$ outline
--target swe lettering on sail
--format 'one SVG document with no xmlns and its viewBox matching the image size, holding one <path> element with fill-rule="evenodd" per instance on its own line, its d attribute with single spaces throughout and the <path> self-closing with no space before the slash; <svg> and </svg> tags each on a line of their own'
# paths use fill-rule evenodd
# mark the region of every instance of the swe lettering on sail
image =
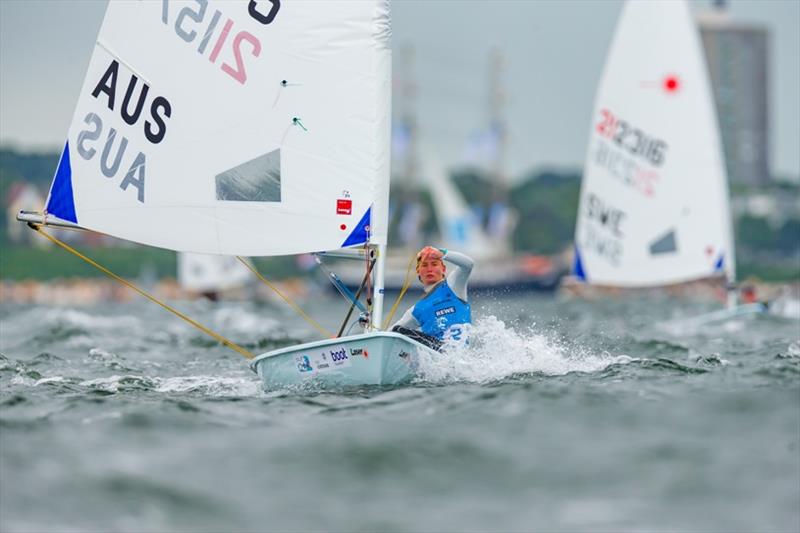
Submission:
<svg viewBox="0 0 800 533">
<path fill-rule="evenodd" d="M 622 223 L 626 216 L 626 212 L 612 206 L 593 193 L 588 193 L 586 213 L 588 220 L 593 220 L 610 231 L 614 236 L 619 238 L 624 236 L 622 229 Z"/>
<path fill-rule="evenodd" d="M 589 193 L 585 203 L 586 223 L 580 239 L 581 249 L 590 250 L 600 256 L 606 258 L 614 267 L 619 265 L 624 251 L 622 238 L 624 234 L 622 225 L 627 215 L 624 211 L 615 207 L 595 194 Z"/>
<path fill-rule="evenodd" d="M 107 107 L 113 112 L 119 109 L 120 116 L 127 125 L 134 126 L 140 122 L 151 89 L 146 83 L 140 81 L 136 75 L 131 73 L 120 105 L 118 105 L 119 73 L 119 62 L 113 59 L 92 92 L 92 96 L 101 101 L 105 99 Z M 130 140 L 112 127 L 107 132 L 99 162 L 101 171 L 106 178 L 113 178 L 118 174 Z M 149 114 L 142 124 L 146 139 L 154 145 L 159 143 L 164 139 L 167 128 L 166 119 L 171 116 L 172 106 L 164 96 L 156 96 L 150 101 Z M 93 145 L 103 134 L 103 121 L 95 112 L 89 112 L 84 119 L 87 129 L 82 130 L 78 135 L 76 148 L 81 157 L 88 161 L 96 155 L 97 150 Z M 144 203 L 145 193 L 146 155 L 138 150 L 119 185 L 122 190 L 127 190 L 130 185 L 137 189 L 137 201 Z"/>
</svg>

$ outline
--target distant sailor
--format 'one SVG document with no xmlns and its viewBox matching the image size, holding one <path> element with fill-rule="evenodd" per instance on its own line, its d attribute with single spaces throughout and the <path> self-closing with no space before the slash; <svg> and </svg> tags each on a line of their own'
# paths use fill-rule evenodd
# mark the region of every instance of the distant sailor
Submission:
<svg viewBox="0 0 800 533">
<path fill-rule="evenodd" d="M 419 280 L 423 283 L 424 296 L 395 323 L 392 330 L 406 335 L 438 350 L 444 340 L 466 340 L 467 330 L 471 322 L 471 313 L 467 295 L 467 284 L 474 264 L 472 259 L 461 253 L 426 246 L 416 256 L 416 270 Z M 454 265 L 455 269 L 446 277 L 445 261 Z"/>
</svg>

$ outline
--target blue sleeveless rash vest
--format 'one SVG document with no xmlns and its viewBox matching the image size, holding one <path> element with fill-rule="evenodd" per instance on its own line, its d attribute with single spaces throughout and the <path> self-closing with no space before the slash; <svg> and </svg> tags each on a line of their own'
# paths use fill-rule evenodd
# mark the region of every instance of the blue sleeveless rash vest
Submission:
<svg viewBox="0 0 800 533">
<path fill-rule="evenodd" d="M 459 325 L 471 323 L 471 315 L 470 304 L 462 300 L 455 294 L 446 281 L 444 281 L 426 296 L 415 304 L 412 314 L 420 326 L 420 331 L 442 340 L 446 338 L 460 340 L 463 330 Z"/>
</svg>

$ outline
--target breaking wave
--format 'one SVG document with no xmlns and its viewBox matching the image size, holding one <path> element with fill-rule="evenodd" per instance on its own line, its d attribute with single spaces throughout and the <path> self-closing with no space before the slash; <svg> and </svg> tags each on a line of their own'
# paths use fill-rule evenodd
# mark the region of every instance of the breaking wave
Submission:
<svg viewBox="0 0 800 533">
<path fill-rule="evenodd" d="M 419 356 L 419 380 L 433 383 L 460 382 L 487 383 L 522 374 L 541 374 L 549 376 L 559 376 L 574 372 L 590 373 L 599 372 L 612 365 L 629 363 L 635 359 L 625 355 L 613 356 L 607 353 L 596 354 L 585 348 L 572 346 L 565 342 L 540 333 L 517 331 L 492 315 L 476 321 L 471 330 L 469 344 L 448 342 L 443 354 L 424 353 Z"/>
</svg>

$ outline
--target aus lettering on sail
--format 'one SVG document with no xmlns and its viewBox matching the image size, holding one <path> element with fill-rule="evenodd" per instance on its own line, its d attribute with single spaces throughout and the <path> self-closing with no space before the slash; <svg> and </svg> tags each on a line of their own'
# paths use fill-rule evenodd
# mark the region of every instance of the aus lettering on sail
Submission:
<svg viewBox="0 0 800 533">
<path fill-rule="evenodd" d="M 152 85 L 120 59 L 112 55 L 98 66 L 96 77 L 87 87 L 91 89 L 91 108 L 79 124 L 75 147 L 80 157 L 87 161 L 96 160 L 103 177 L 118 180 L 119 188 L 125 191 L 133 189 L 139 202 L 146 203 L 147 150 L 163 142 L 168 134 L 170 119 L 177 111 L 172 100 L 159 89 L 157 79 Z M 261 51 L 261 41 L 250 32 L 237 29 L 234 21 L 245 17 L 265 26 L 274 20 L 280 7 L 280 0 L 252 0 L 247 4 L 220 4 L 226 8 L 238 11 L 227 16 L 221 11 L 208 9 L 208 0 L 197 0 L 193 3 L 174 4 L 168 0 L 162 0 L 160 21 L 174 32 L 177 38 L 189 44 L 196 43 L 195 52 L 207 56 L 211 65 L 219 64 L 222 72 L 243 86 L 248 78 L 243 43 L 249 43 L 251 56 L 258 57 Z M 230 59 L 226 59 L 223 50 L 229 50 Z"/>
<path fill-rule="evenodd" d="M 167 130 L 167 122 L 172 113 L 172 105 L 166 97 L 151 94 L 150 86 L 142 81 L 133 73 L 128 73 L 125 81 L 120 80 L 120 63 L 116 60 L 112 60 L 91 93 L 94 98 L 104 103 L 109 110 L 120 115 L 125 124 L 132 126 L 142 126 L 145 138 L 152 144 L 157 144 L 163 141 Z M 128 137 L 119 133 L 115 127 L 108 127 L 99 161 L 101 173 L 108 178 L 114 178 L 118 175 L 130 143 Z M 92 160 L 100 147 L 97 142 L 104 134 L 104 122 L 97 112 L 91 111 L 84 118 L 85 128 L 78 133 L 76 149 L 80 156 L 87 161 Z M 136 190 L 138 201 L 144 203 L 145 197 L 146 153 L 139 149 L 128 166 L 118 186 L 125 191 L 132 185 Z M 148 114 L 142 114 L 148 101 Z"/>
</svg>

